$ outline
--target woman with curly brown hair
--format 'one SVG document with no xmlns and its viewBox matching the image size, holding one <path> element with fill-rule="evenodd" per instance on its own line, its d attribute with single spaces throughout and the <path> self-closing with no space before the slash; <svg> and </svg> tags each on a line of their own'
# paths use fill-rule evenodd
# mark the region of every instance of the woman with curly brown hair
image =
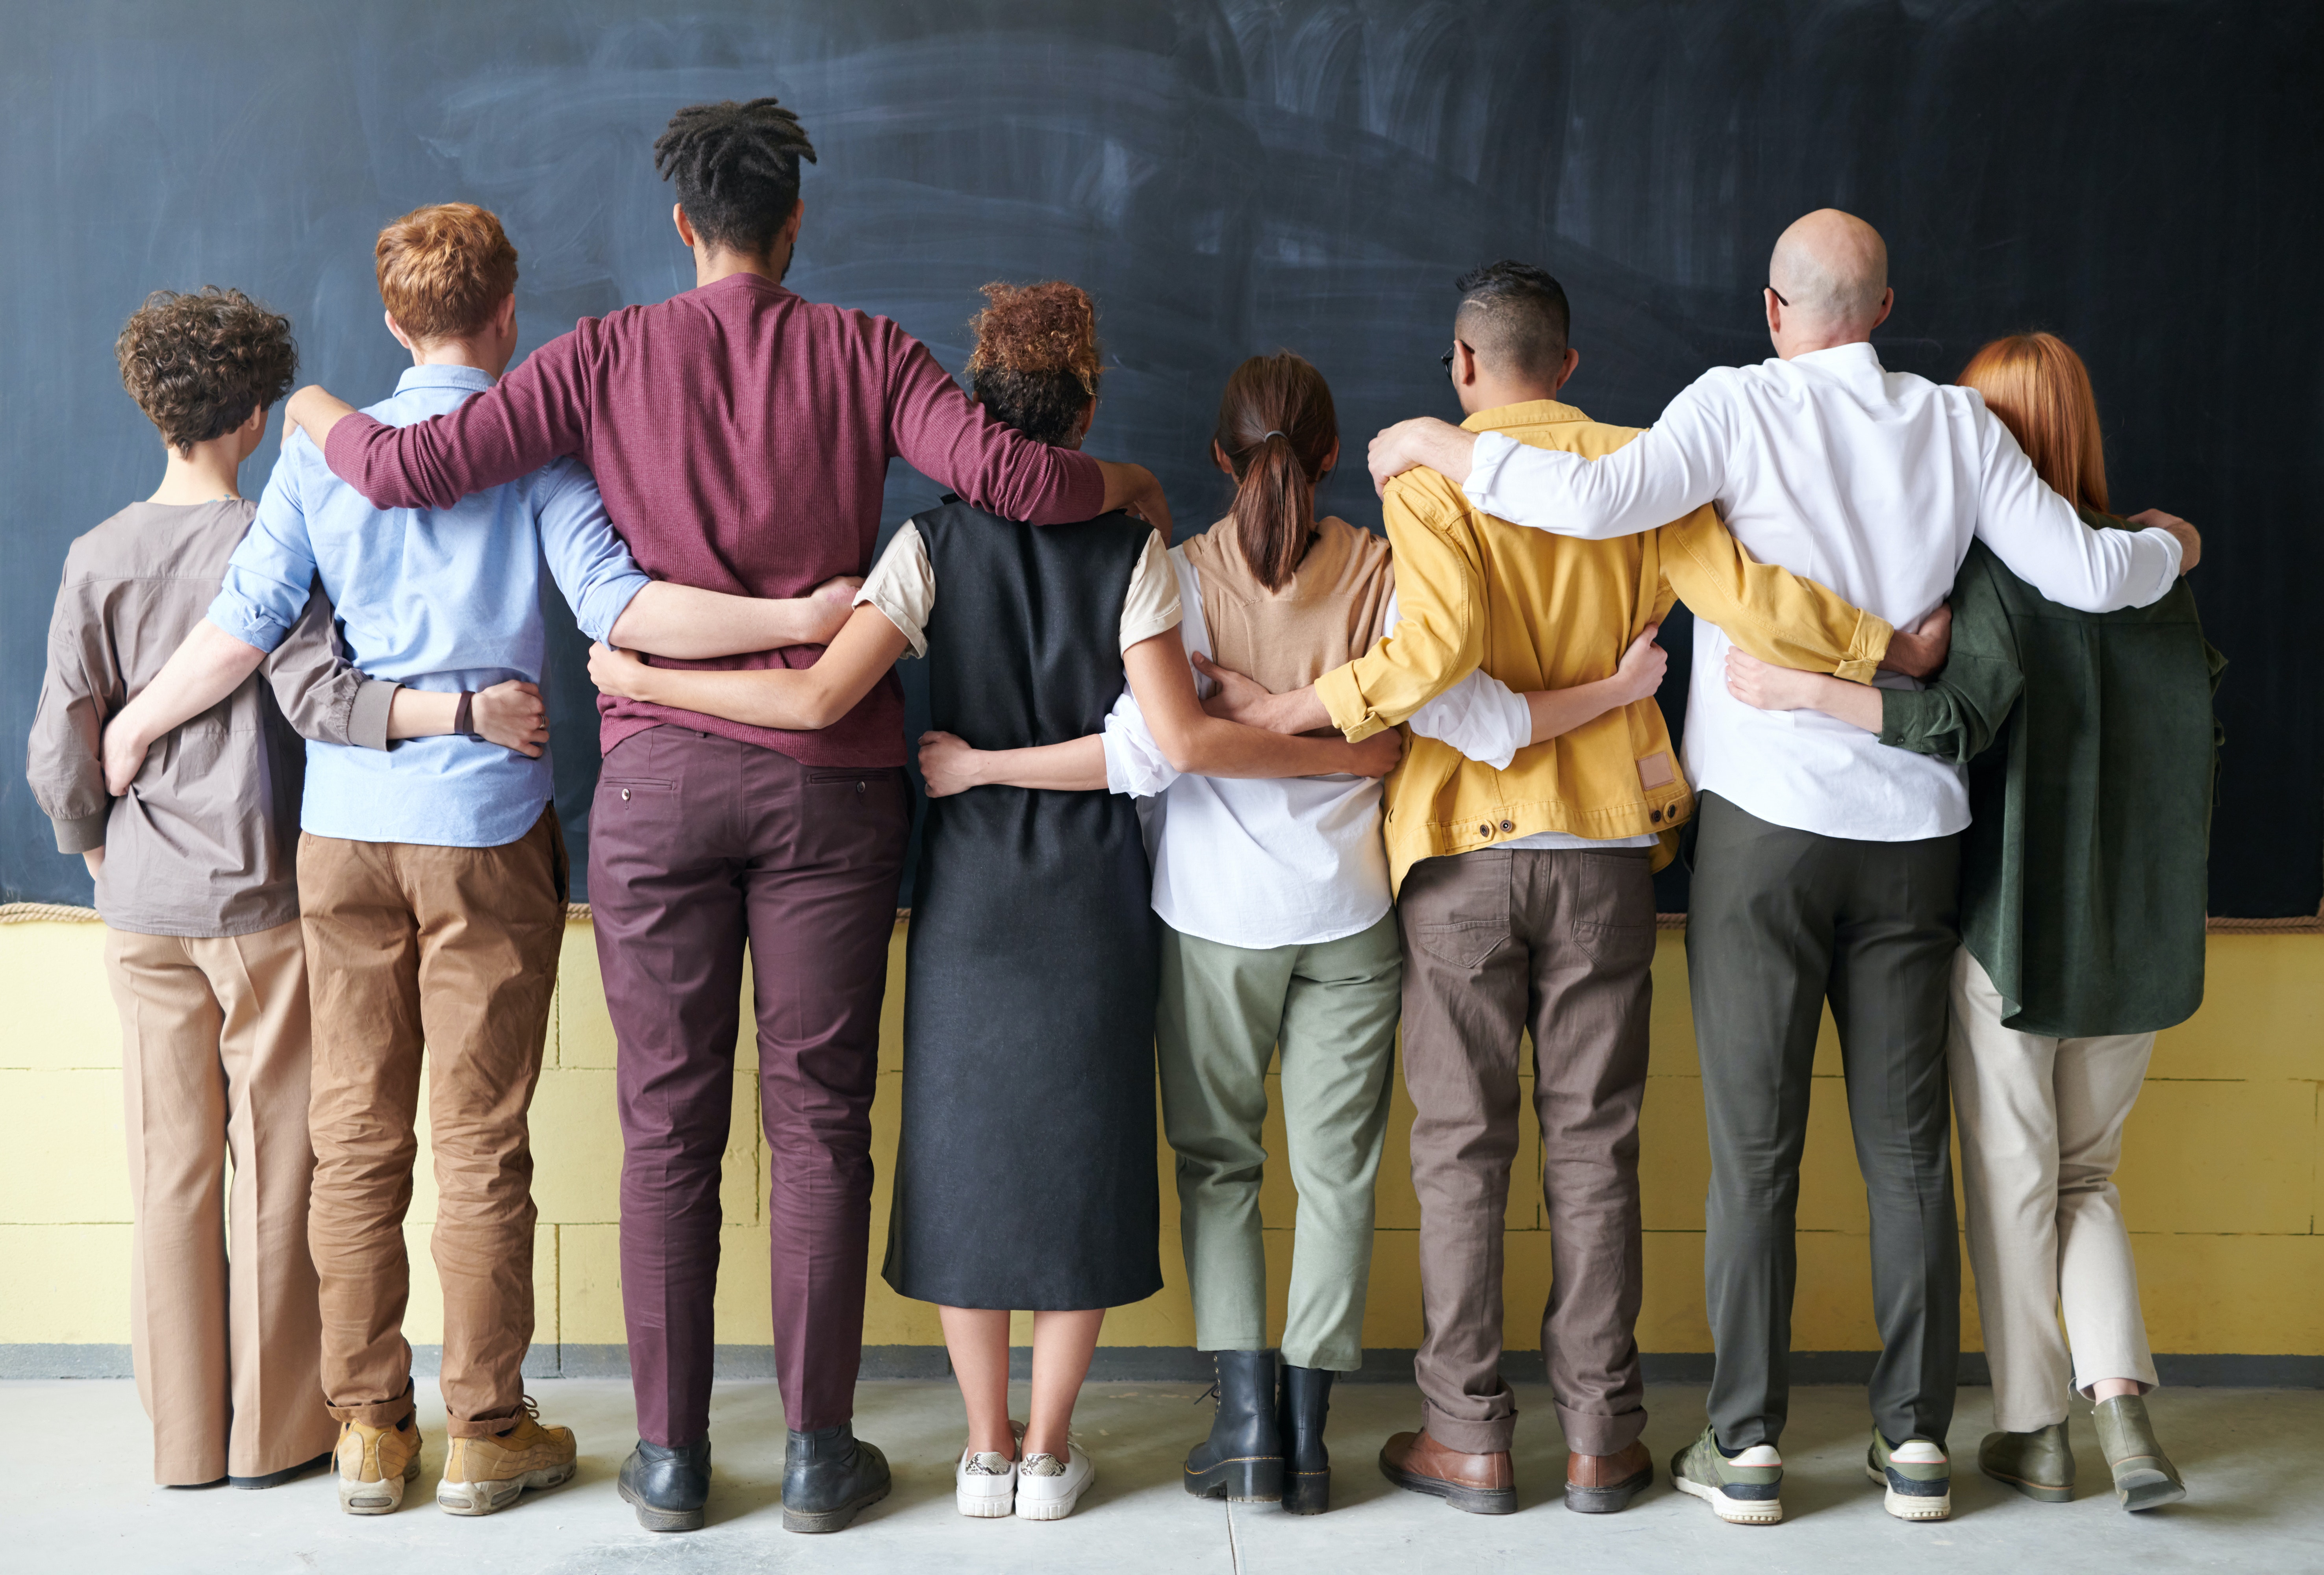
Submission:
<svg viewBox="0 0 2324 1575">
<path fill-rule="evenodd" d="M 1139 822 L 1130 801 L 1082 784 L 1036 781 L 935 797 L 927 814 L 908 945 L 902 1126 L 885 1276 L 902 1294 L 937 1303 L 971 1433 L 956 1469 L 956 1504 L 972 1517 L 1063 1518 L 1094 1477 L 1087 1451 L 1068 1442 L 1067 1427 L 1106 1310 L 1160 1290 L 1152 1093 L 1157 938 Z M 1180 637 L 1181 595 L 1162 540 L 1146 523 L 1115 512 L 1079 524 L 1032 528 L 951 498 L 899 528 L 857 596 L 857 612 L 812 668 L 742 672 L 669 671 L 597 647 L 591 671 L 605 691 L 768 727 L 816 729 L 845 714 L 905 651 L 929 659 L 933 727 L 991 751 L 1029 750 L 1099 732 L 1127 680 L 1173 768 L 1222 777 L 1387 773 L 1398 746 L 1273 735 L 1210 717 L 1200 707 Z M 1006 425 L 1037 441 L 1078 447 L 1094 413 L 1100 364 L 1092 304 L 1078 288 L 990 286 L 969 374 L 976 399 Z M 1031 1410 L 1019 1443 L 1008 1412 L 1010 1311 L 1034 1311 Z"/>
</svg>

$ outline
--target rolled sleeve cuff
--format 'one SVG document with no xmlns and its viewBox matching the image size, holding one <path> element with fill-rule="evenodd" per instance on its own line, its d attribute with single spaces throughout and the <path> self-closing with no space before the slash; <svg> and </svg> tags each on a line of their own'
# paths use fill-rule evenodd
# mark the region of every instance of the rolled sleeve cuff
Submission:
<svg viewBox="0 0 2324 1575">
<path fill-rule="evenodd" d="M 1349 741 L 1360 741 L 1394 724 L 1365 699 L 1353 672 L 1353 663 L 1330 670 L 1316 679 L 1314 686 L 1318 698 L 1323 703 L 1333 726 L 1339 729 Z"/>
<path fill-rule="evenodd" d="M 224 632 L 261 651 L 271 654 L 286 637 L 293 623 L 281 621 L 264 607 L 230 588 L 225 588 L 214 599 L 206 614 L 208 621 Z"/>
<path fill-rule="evenodd" d="M 592 589 L 585 597 L 583 606 L 576 611 L 576 623 L 593 640 L 610 643 L 613 628 L 633 600 L 652 580 L 641 570 L 618 576 Z"/>
<path fill-rule="evenodd" d="M 1477 433 L 1469 474 L 1461 489 L 1471 503 L 1481 512 L 1498 517 L 1490 494 L 1506 460 L 1520 447 L 1516 440 L 1501 431 L 1489 430 Z"/>
<path fill-rule="evenodd" d="M 83 853 L 105 846 L 109 807 L 78 818 L 51 817 L 60 852 L 67 854 Z"/>
<path fill-rule="evenodd" d="M 1849 656 L 1834 668 L 1835 676 L 1849 681 L 1868 685 L 1873 683 L 1880 663 L 1885 658 L 1895 631 L 1892 624 L 1869 613 L 1862 613 L 1850 644 Z"/>
<path fill-rule="evenodd" d="M 927 640 L 924 630 L 893 597 L 867 586 L 856 594 L 850 606 L 872 605 L 890 622 L 906 640 L 912 657 L 923 659 L 927 654 Z"/>
<path fill-rule="evenodd" d="M 393 682 L 366 678 L 359 686 L 351 708 L 348 724 L 348 742 L 355 747 L 385 751 L 389 747 L 388 732 L 393 696 L 401 685 Z"/>
</svg>

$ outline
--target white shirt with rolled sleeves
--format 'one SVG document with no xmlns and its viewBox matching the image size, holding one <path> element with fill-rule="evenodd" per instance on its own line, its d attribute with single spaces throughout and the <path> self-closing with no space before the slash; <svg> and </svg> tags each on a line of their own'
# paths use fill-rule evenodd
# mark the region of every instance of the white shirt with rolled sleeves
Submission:
<svg viewBox="0 0 2324 1575">
<path fill-rule="evenodd" d="M 1240 779 L 1180 774 L 1170 766 L 1127 687 L 1106 721 L 1103 735 L 1109 789 L 1138 797 L 1153 863 L 1152 905 L 1156 914 L 1181 934 L 1250 949 L 1324 943 L 1359 933 L 1379 921 L 1393 906 L 1382 830 L 1382 783 L 1348 775 L 1277 779 Z M 1410 718 L 1410 726 L 1475 758 L 1504 766 L 1530 738 L 1530 713 L 1523 699 L 1479 670 Z M 1189 652 L 1212 656 L 1197 573 L 1178 548 L 1167 555 L 1176 576 L 1183 640 Z M 1381 634 L 1395 628 L 1397 611 L 1392 594 L 1383 614 Z M 1197 692 L 1207 697 L 1214 685 L 1196 672 Z"/>
<path fill-rule="evenodd" d="M 1982 539 L 2012 571 L 2061 604 L 2094 612 L 2149 604 L 2169 591 L 2180 573 L 2181 546 L 2163 530 L 2093 531 L 2038 476 L 2015 439 L 1974 391 L 1885 370 L 1870 344 L 1852 344 L 1746 367 L 1713 369 L 1679 395 L 1647 434 L 1596 461 L 1480 433 L 1464 491 L 1479 509 L 1515 524 L 1598 539 L 1652 530 L 1710 501 L 1752 556 L 1814 579 L 1899 628 L 1910 628 L 1947 598 L 1972 539 Z M 1714 626 L 1697 622 L 1683 755 L 1688 779 L 1767 822 L 1831 836 L 1891 843 L 1958 833 L 1969 819 L 1964 771 L 1942 760 L 1881 746 L 1876 736 L 1814 712 L 1758 711 L 1733 698 L 1723 681 L 1729 641 Z M 1881 673 L 1883 686 L 1918 687 L 1910 678 Z"/>
</svg>

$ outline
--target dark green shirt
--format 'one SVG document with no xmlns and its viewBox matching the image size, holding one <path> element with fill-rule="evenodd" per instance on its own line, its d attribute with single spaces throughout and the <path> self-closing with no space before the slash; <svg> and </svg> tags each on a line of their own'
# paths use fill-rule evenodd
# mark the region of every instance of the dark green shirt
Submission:
<svg viewBox="0 0 2324 1575">
<path fill-rule="evenodd" d="M 1885 691 L 1882 741 L 1968 765 L 1973 820 L 1963 841 L 1961 918 L 1964 943 L 1991 977 L 2014 1029 L 2061 1038 L 2130 1034 L 2168 1027 L 2189 1018 L 2200 1004 L 2203 987 L 2209 827 L 2218 742 L 2211 699 L 2225 659 L 2203 640 L 2193 597 L 2183 579 L 2153 605 L 2098 615 L 2048 602 L 1978 542 L 1966 557 L 1954 589 L 1951 652 L 1940 677 L 1921 692 Z M 2084 511 L 2092 526 L 2122 528 L 2121 520 Z"/>
</svg>

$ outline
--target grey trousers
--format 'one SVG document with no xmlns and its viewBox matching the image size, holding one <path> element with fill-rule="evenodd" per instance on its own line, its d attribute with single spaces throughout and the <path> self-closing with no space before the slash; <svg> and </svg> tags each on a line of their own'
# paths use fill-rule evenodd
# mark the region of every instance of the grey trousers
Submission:
<svg viewBox="0 0 2324 1575">
<path fill-rule="evenodd" d="M 1885 843 L 1834 838 L 1771 824 L 1709 793 L 1701 795 L 1687 936 L 1691 990 L 1713 1165 L 1707 1208 L 1706 1288 L 1717 1359 L 1709 1406 L 1719 1443 L 1730 1450 L 1778 1441 L 1787 1414 L 1798 1181 L 1821 1003 L 1828 996 L 1839 1032 L 1854 1145 L 1869 1203 L 1873 1301 L 1883 1347 L 1869 1386 L 1874 1422 L 1893 1443 L 1917 1437 L 1942 1441 L 1952 1415 L 1959 1353 L 1960 1251 L 1950 1173 L 1946 1055 L 1948 991 L 1957 936 L 1958 837 Z"/>
<path fill-rule="evenodd" d="M 1407 1086 L 1416 1109 L 1410 1157 L 1422 1221 L 1419 1242 L 1425 1334 L 1414 1363 L 1429 1435 L 1450 1449 L 1480 1454 L 1511 1449 L 1517 1407 L 1501 1375 L 1505 1204 L 1521 1136 L 1521 1037 L 1531 1030 L 1554 1276 L 1540 1338 L 1567 1448 L 1591 1455 L 1616 1454 L 1641 1435 L 1646 1418 L 1635 1328 L 1643 1293 L 1637 1126 L 1645 1086 L 1655 933 L 1647 850 L 1606 851 L 1487 850 L 1421 861 L 1406 876 L 1397 908 L 1405 941 L 1404 1054 Z"/>
</svg>

